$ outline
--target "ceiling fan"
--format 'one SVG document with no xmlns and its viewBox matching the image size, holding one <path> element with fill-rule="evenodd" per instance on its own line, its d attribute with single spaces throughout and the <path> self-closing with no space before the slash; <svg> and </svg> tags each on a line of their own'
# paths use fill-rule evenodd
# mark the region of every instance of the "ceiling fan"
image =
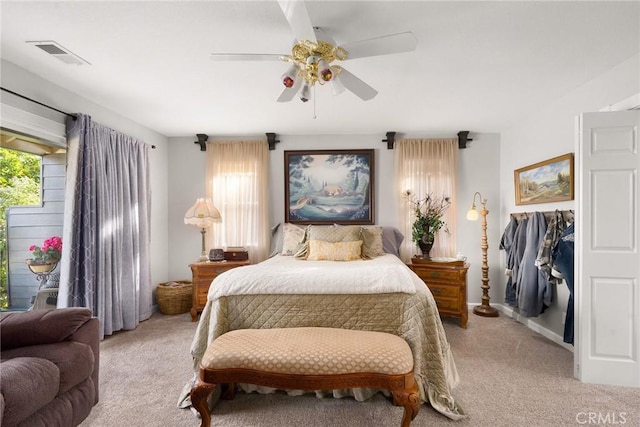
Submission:
<svg viewBox="0 0 640 427">
<path fill-rule="evenodd" d="M 210 59 L 218 61 L 270 61 L 274 60 L 288 62 L 290 66 L 281 78 L 285 88 L 276 101 L 281 102 L 289 102 L 297 93 L 302 102 L 306 102 L 311 98 L 310 89 L 317 83 L 321 85 L 329 83 L 335 96 L 347 89 L 363 100 L 370 100 L 379 93 L 373 88 L 341 66 L 333 63 L 337 61 L 344 61 L 353 59 L 412 51 L 416 49 L 417 41 L 412 32 L 405 32 L 344 44 L 339 46 L 319 28 L 312 25 L 304 0 L 277 0 L 296 38 L 296 42 L 293 46 L 290 55 L 282 54 L 274 54 L 212 53 Z"/>
</svg>

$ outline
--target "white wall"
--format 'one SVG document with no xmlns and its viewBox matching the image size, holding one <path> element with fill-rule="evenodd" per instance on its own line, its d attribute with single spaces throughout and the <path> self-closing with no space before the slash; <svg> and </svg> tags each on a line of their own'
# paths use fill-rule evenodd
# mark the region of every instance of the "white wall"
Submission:
<svg viewBox="0 0 640 427">
<path fill-rule="evenodd" d="M 458 239 L 457 250 L 466 254 L 471 264 L 469 275 L 469 303 L 479 303 L 481 298 L 480 281 L 481 276 L 480 223 L 466 221 L 465 216 L 472 202 L 474 192 L 479 190 L 488 201 L 488 210 L 497 212 L 499 205 L 499 165 L 500 139 L 498 134 L 475 134 L 467 149 L 459 150 L 458 199 Z M 169 233 L 170 249 L 169 276 L 171 280 L 192 277 L 188 265 L 196 260 L 200 253 L 201 238 L 198 228 L 184 224 L 183 219 L 184 214 L 197 198 L 204 196 L 205 188 L 206 153 L 200 151 L 194 137 L 180 138 L 169 138 L 169 156 L 171 160 L 169 168 Z M 271 225 L 284 221 L 284 150 L 349 149 L 375 149 L 375 220 L 377 224 L 397 226 L 397 208 L 394 203 L 389 203 L 393 196 L 393 150 L 388 150 L 382 141 L 385 135 L 281 135 L 275 150 L 270 151 L 270 197 L 269 208 Z M 497 217 L 491 213 L 488 222 L 490 275 L 492 284 L 498 281 L 498 249 L 499 227 Z M 223 138 L 219 139 L 266 139 L 265 135 L 248 135 L 243 137 Z M 407 135 L 407 137 L 426 137 L 443 135 Z M 213 141 L 218 138 L 211 135 L 209 141 Z"/>
<path fill-rule="evenodd" d="M 192 276 L 188 265 L 197 260 L 201 250 L 201 237 L 199 229 L 194 226 L 184 224 L 184 215 L 188 208 L 192 206 L 198 197 L 205 197 L 206 152 L 201 152 L 198 145 L 193 142 L 197 140 L 194 132 L 193 137 L 181 138 L 169 138 L 168 152 L 170 160 L 168 168 L 168 191 L 169 195 L 168 210 L 168 228 L 169 252 L 168 275 L 170 280 L 190 280 Z"/>
<path fill-rule="evenodd" d="M 528 117 L 502 133 L 502 141 L 500 153 L 500 196 L 501 202 L 499 216 L 501 223 L 501 231 L 508 224 L 510 212 L 524 212 L 574 209 L 575 205 L 574 201 L 520 206 L 515 206 L 515 196 L 513 170 L 563 154 L 575 151 L 576 138 L 575 121 L 578 114 L 585 112 L 598 111 L 604 107 L 620 101 L 640 92 L 640 55 L 635 55 L 597 78 L 581 86 L 534 115 Z M 569 295 L 566 285 L 557 286 L 557 298 L 553 305 L 538 318 L 520 319 L 534 329 L 543 328 L 542 332 L 546 334 L 550 333 L 555 335 L 550 337 L 562 342 L 564 314 Z M 503 296 L 506 283 L 506 277 L 501 275 L 498 292 Z M 504 269 L 504 257 L 502 253 L 501 264 Z"/>
<path fill-rule="evenodd" d="M 167 172 L 168 146 L 166 137 L 150 129 L 140 125 L 114 112 L 96 104 L 72 92 L 39 77 L 9 62 L 2 60 L 1 86 L 5 88 L 61 110 L 71 113 L 77 112 L 90 115 L 94 121 L 137 138 L 155 146 L 150 155 L 152 203 L 151 214 L 151 275 L 153 283 L 157 283 L 167 281 L 168 273 L 167 261 L 168 257 L 167 210 Z M 34 108 L 33 112 L 39 111 L 36 104 L 28 103 L 23 103 L 26 109 L 30 105 Z"/>
<path fill-rule="evenodd" d="M 467 149 L 459 150 L 457 193 L 458 198 L 457 245 L 457 251 L 461 252 L 467 256 L 470 264 L 467 280 L 467 299 L 469 304 L 476 305 L 481 302 L 482 291 L 480 287 L 482 275 L 481 264 L 482 257 L 481 246 L 482 231 L 480 218 L 476 221 L 467 221 L 466 214 L 471 206 L 475 192 L 479 191 L 483 199 L 487 200 L 486 207 L 489 212 L 487 216 L 488 262 L 489 268 L 490 304 L 501 303 L 503 299 L 496 290 L 496 286 L 499 282 L 500 269 L 499 264 L 500 252 L 498 248 L 500 236 L 499 212 L 500 200 L 500 189 L 499 182 L 500 176 L 499 161 L 501 142 L 500 134 L 472 134 L 473 141 L 467 145 Z M 471 314 L 468 321 L 472 323 L 475 315 Z"/>
</svg>

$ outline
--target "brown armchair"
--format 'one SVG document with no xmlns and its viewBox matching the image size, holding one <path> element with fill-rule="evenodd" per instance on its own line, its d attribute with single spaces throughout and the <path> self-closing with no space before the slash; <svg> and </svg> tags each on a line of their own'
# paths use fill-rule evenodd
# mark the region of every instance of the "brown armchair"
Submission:
<svg viewBox="0 0 640 427">
<path fill-rule="evenodd" d="M 86 418 L 99 399 L 99 320 L 91 316 L 91 310 L 84 308 L 54 309 L 3 313 L 0 317 L 1 358 L 0 381 L 0 425 L 5 427 L 20 426 L 77 426 Z"/>
</svg>

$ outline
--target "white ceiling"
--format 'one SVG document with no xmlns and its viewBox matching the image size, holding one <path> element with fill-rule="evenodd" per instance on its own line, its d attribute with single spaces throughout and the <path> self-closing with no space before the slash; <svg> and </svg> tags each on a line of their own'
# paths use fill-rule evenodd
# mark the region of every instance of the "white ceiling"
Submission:
<svg viewBox="0 0 640 427">
<path fill-rule="evenodd" d="M 406 134 L 443 133 L 467 130 L 474 132 L 499 132 L 640 51 L 640 1 L 536 2 L 333 1 L 307 2 L 310 18 L 339 44 L 410 30 L 418 37 L 417 51 L 344 62 L 343 66 L 379 91 L 377 98 L 364 102 L 348 91 L 334 98 L 329 87 L 317 87 L 315 99 L 303 105 L 297 98 L 287 104 L 275 102 L 283 88 L 279 79 L 288 64 L 277 62 L 213 62 L 209 53 L 289 53 L 294 37 L 276 1 L 216 1 L 101 1 L 34 2 L 1 0 L 1 58 L 167 136 L 219 135 L 280 134 L 331 134 L 400 132 Z M 67 65 L 25 42 L 35 40 L 53 40 L 92 63 L 84 66 Z"/>
</svg>

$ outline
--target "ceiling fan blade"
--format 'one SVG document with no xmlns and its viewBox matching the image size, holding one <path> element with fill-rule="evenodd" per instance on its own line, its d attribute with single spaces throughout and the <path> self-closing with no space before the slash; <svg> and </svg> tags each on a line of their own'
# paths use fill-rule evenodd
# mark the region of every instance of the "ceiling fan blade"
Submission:
<svg viewBox="0 0 640 427">
<path fill-rule="evenodd" d="M 298 41 L 307 40 L 316 43 L 317 41 L 313 26 L 310 19 L 305 3 L 301 0 L 277 0 L 295 36 Z"/>
<path fill-rule="evenodd" d="M 289 88 L 285 88 L 279 97 L 278 96 L 277 102 L 287 102 L 291 101 L 298 91 L 299 88 L 301 84 L 301 79 L 296 79 L 296 80 L 293 86 Z"/>
<path fill-rule="evenodd" d="M 376 90 L 342 67 L 337 77 L 344 87 L 352 92 L 357 96 L 365 101 L 374 98 L 378 93 Z"/>
<path fill-rule="evenodd" d="M 211 60 L 218 61 L 280 61 L 283 55 L 279 54 L 243 54 L 239 53 L 231 54 L 218 53 L 214 53 L 210 55 Z"/>
<path fill-rule="evenodd" d="M 340 46 L 348 52 L 347 59 L 353 59 L 372 56 L 383 55 L 412 51 L 416 49 L 417 45 L 417 40 L 412 32 L 405 32 L 349 43 Z"/>
</svg>

